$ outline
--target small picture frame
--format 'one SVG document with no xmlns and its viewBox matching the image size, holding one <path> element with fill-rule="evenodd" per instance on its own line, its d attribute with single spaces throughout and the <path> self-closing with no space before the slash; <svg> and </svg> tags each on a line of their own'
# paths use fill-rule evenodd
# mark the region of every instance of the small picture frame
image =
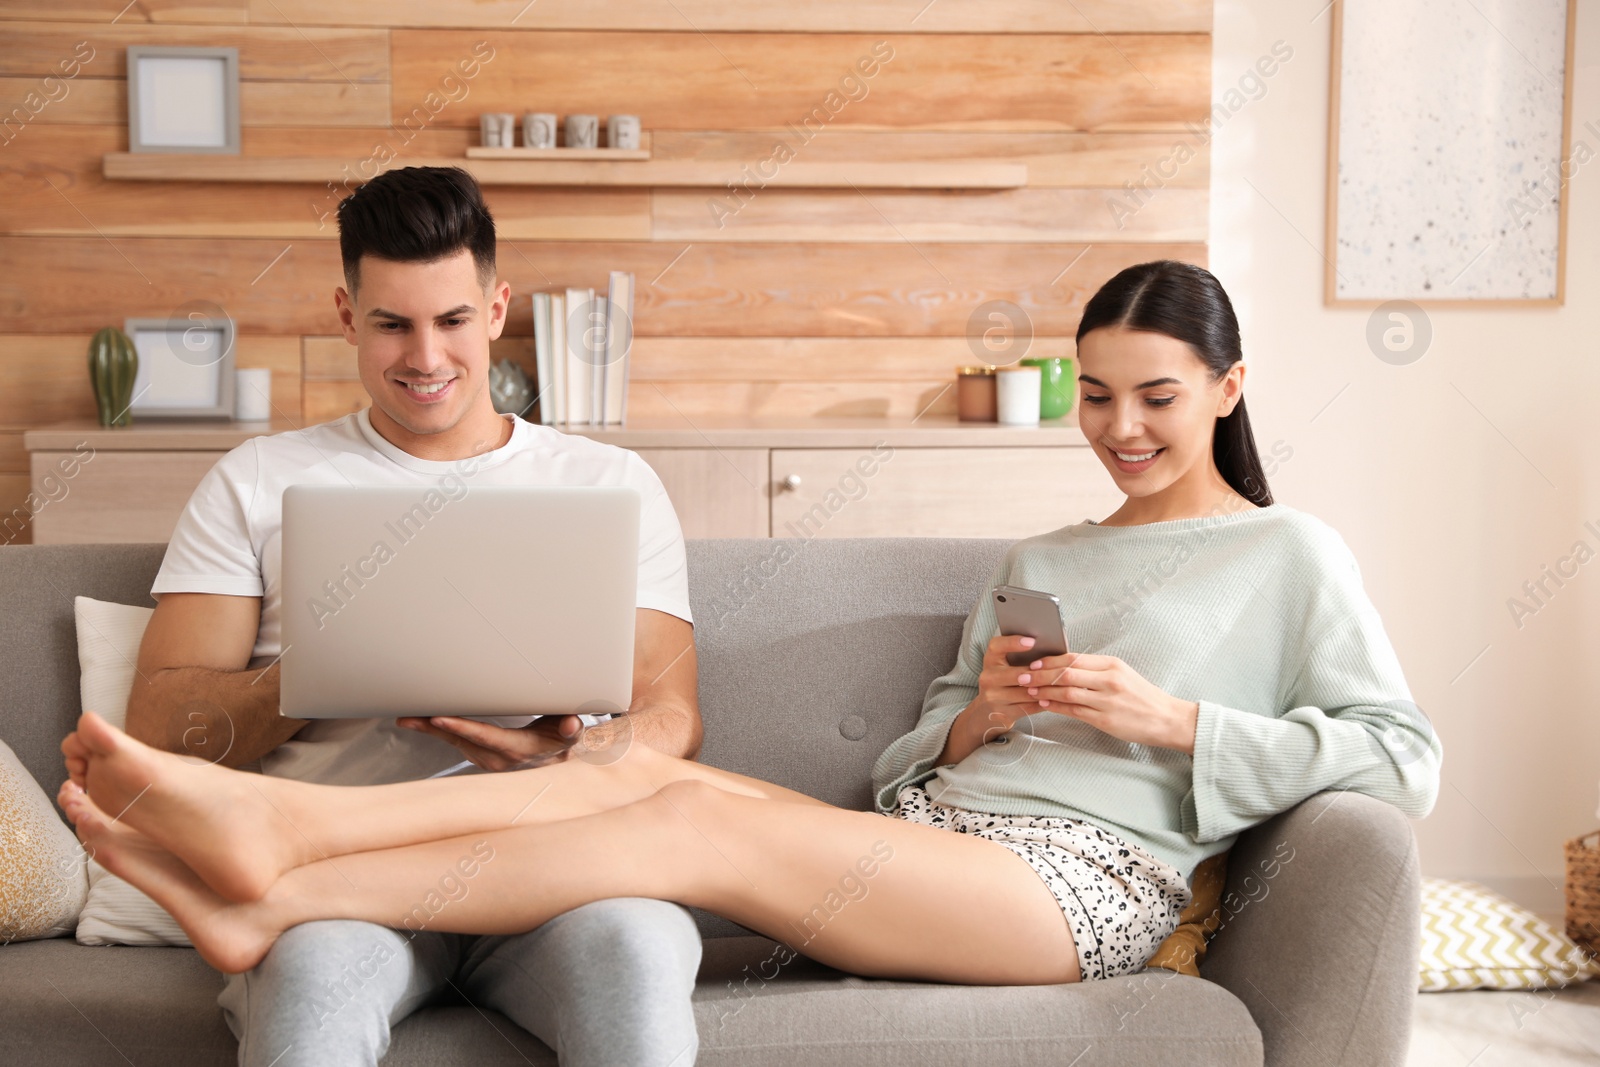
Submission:
<svg viewBox="0 0 1600 1067">
<path fill-rule="evenodd" d="M 127 51 L 127 83 L 130 152 L 205 153 L 240 154 L 238 50 L 234 47 L 166 46 L 128 46 Z"/>
<path fill-rule="evenodd" d="M 199 316 L 179 319 L 153 318 L 126 318 L 124 330 L 133 343 L 139 359 L 130 410 L 136 417 L 213 419 L 232 419 L 234 406 L 235 362 L 235 325 L 231 318 Z"/>
</svg>

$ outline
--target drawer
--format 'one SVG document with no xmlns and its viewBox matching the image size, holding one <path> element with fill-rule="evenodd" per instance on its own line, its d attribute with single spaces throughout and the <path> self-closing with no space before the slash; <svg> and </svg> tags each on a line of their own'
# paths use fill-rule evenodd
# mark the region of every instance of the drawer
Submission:
<svg viewBox="0 0 1600 1067">
<path fill-rule="evenodd" d="M 1126 499 L 1089 447 L 880 447 L 875 449 L 774 449 L 771 453 L 772 493 L 772 537 L 858 537 L 915 536 L 1021 538 L 1087 519 L 1104 519 Z"/>
<path fill-rule="evenodd" d="M 767 450 L 762 448 L 652 449 L 635 449 L 660 478 L 679 519 L 685 538 L 724 538 L 767 537 L 769 533 Z"/>
<path fill-rule="evenodd" d="M 226 453 L 220 451 L 148 452 L 99 450 L 86 462 L 74 452 L 35 452 L 31 454 L 32 489 L 45 502 L 32 521 L 33 543 L 167 542 L 184 507 L 204 474 Z M 75 474 L 66 478 L 61 472 L 72 469 L 70 461 L 77 463 Z"/>
</svg>

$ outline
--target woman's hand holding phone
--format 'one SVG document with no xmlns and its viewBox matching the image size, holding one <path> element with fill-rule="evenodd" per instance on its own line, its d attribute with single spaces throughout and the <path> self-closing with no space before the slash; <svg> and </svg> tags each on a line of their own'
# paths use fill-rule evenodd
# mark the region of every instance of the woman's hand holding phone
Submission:
<svg viewBox="0 0 1600 1067">
<path fill-rule="evenodd" d="M 1172 697 L 1116 656 L 1070 653 L 1041 657 L 1020 670 L 1017 681 L 1033 711 L 1049 711 L 1081 720 L 1122 741 L 1178 750 L 1193 755 L 1199 704 Z"/>
<path fill-rule="evenodd" d="M 1042 710 L 1038 698 L 1029 694 L 1026 688 L 1036 672 L 1025 666 L 1014 666 L 1008 662 L 1008 655 L 1026 653 L 1036 645 L 1035 638 L 1019 635 L 996 635 L 987 645 L 979 678 L 977 695 L 952 724 L 948 740 L 938 761 L 940 765 L 959 762 L 972 752 L 1010 730 L 1020 718 Z"/>
<path fill-rule="evenodd" d="M 1035 647 L 1035 638 L 1018 635 L 997 635 L 987 645 L 975 699 L 956 717 L 938 764 L 955 763 L 1013 728 L 1018 721 L 1031 714 L 1045 711 L 1079 719 L 1120 740 L 1194 754 L 1198 703 L 1172 697 L 1116 656 L 1068 652 L 1058 655 L 1045 655 L 1016 667 L 1007 658 Z"/>
</svg>

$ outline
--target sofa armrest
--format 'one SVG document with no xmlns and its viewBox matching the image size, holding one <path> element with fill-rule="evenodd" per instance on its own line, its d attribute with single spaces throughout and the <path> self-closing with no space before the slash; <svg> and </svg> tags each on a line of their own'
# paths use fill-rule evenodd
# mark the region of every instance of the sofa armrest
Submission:
<svg viewBox="0 0 1600 1067">
<path fill-rule="evenodd" d="M 1278 1067 L 1402 1065 L 1405 1061 L 1419 972 L 1421 875 L 1415 839 L 1408 817 L 1393 806 L 1358 792 L 1323 792 L 1241 835 L 1230 856 L 1224 923 L 1211 945 L 1201 975 L 1227 988 L 1246 1005 L 1262 1034 L 1266 1063 Z"/>
</svg>

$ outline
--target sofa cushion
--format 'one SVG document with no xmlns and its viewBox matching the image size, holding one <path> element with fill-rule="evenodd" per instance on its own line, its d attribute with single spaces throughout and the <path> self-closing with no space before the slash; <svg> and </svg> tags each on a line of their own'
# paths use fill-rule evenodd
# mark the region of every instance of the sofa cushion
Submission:
<svg viewBox="0 0 1600 1067">
<path fill-rule="evenodd" d="M 830 1063 L 841 1067 L 1011 1064 L 1150 1065 L 1171 1063 L 1178 1048 L 1186 1067 L 1241 1067 L 1262 1062 L 1260 1037 L 1240 1001 L 1211 983 L 1170 972 L 1151 972 L 1079 986 L 972 987 L 855 978 L 802 958 L 774 969 L 775 943 L 761 937 L 721 938 L 706 945 L 694 1001 L 702 1067 Z M 171 948 L 92 948 L 56 941 L 13 945 L 0 952 L 0 1062 L 75 1066 L 128 1062 L 139 1065 L 232 1067 L 237 1047 L 215 1002 L 223 980 L 191 950 Z M 397 1025 L 384 1067 L 430 1067 L 453 1064 L 556 1066 L 547 1047 L 497 1013 L 481 1010 L 448 994 Z"/>
<path fill-rule="evenodd" d="M 86 900 L 85 852 L 30 773 L 19 762 L 10 748 L 0 741 L 0 944 L 61 936 L 71 933 Z"/>
<path fill-rule="evenodd" d="M 0 1018 L 0 1062 L 72 1067 L 115 1063 L 231 1066 L 237 1059 L 237 1045 L 215 1001 L 224 980 L 190 948 L 92 948 L 61 940 L 9 945 L 0 950 L 0 1000 L 6 1007 Z"/>
<path fill-rule="evenodd" d="M 59 743 L 75 724 L 80 704 L 78 653 L 73 598 L 80 595 L 118 603 L 154 607 L 148 592 L 165 551 L 165 544 L 19 546 L 0 554 L 0 588 L 4 593 L 6 610 L 0 613 L 0 691 L 6 694 L 6 708 L 0 734 L 47 793 L 53 795 L 66 776 Z"/>
<path fill-rule="evenodd" d="M 125 727 L 127 703 L 137 674 L 136 663 L 145 628 L 154 612 L 152 608 L 108 602 L 77 595 L 74 602 L 80 673 L 81 705 L 120 729 Z M 171 916 L 144 893 L 90 859 L 88 863 L 89 896 L 79 917 L 76 939 L 85 945 L 190 945 L 190 940 Z"/>
<path fill-rule="evenodd" d="M 698 1030 L 701 1036 L 699 1067 L 810 1065 L 820 1063 L 882 1067 L 1053 1065 L 1084 1067 L 1184 1064 L 1238 1067 L 1262 1063 L 1261 1038 L 1241 1001 L 1211 982 L 1168 971 L 1150 971 L 1087 984 L 978 987 L 858 978 L 799 957 L 778 968 L 775 942 L 750 936 L 707 941 L 694 997 Z"/>
<path fill-rule="evenodd" d="M 953 666 L 963 623 L 1010 541 L 877 538 L 841 540 L 694 540 L 686 544 L 705 736 L 700 759 L 708 764 L 766 779 L 844 807 L 866 810 L 871 806 L 870 771 L 877 756 L 890 742 L 916 725 L 929 683 Z"/>
</svg>

